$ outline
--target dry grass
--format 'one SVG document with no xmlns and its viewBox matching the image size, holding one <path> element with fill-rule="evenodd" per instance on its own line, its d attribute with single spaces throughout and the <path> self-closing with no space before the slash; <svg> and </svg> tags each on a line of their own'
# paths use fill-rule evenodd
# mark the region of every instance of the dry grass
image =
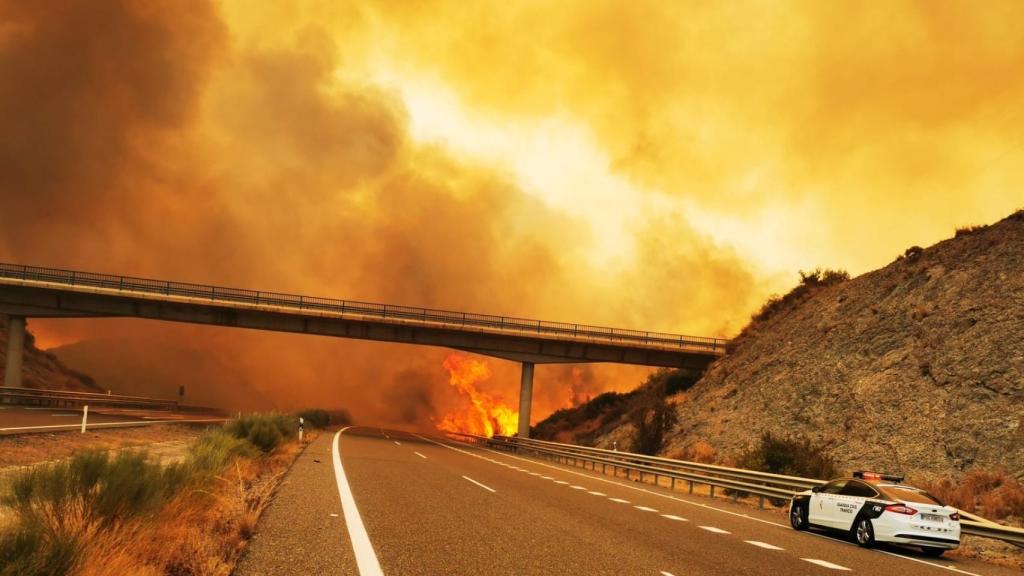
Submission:
<svg viewBox="0 0 1024 576">
<path fill-rule="evenodd" d="M 956 482 L 947 478 L 937 481 L 916 483 L 920 487 L 925 489 L 946 503 L 968 512 L 973 513 L 994 521 L 1006 521 L 1019 525 L 1024 518 L 1024 486 L 1014 477 L 1004 470 L 988 470 L 976 469 L 969 472 Z"/>
<path fill-rule="evenodd" d="M 189 425 L 174 424 L 170 425 L 155 425 L 146 427 L 98 430 L 82 434 L 76 431 L 0 437 L 0 467 L 30 465 L 45 461 L 56 460 L 69 457 L 75 453 L 85 449 L 109 450 L 173 440 L 194 439 L 201 434 L 202 428 Z"/>
<path fill-rule="evenodd" d="M 60 572 L 80 576 L 160 575 L 229 576 L 242 550 L 253 534 L 258 520 L 283 476 L 303 447 L 296 441 L 285 442 L 266 455 L 250 446 L 242 451 L 222 434 L 213 433 L 196 442 L 192 460 L 182 465 L 192 467 L 187 486 L 175 494 L 153 513 L 120 516 L 111 521 L 89 514 L 88 507 L 62 509 L 61 519 L 52 518 L 36 524 L 75 551 L 69 568 Z M 0 515 L 0 534 L 18 528 L 19 514 Z M 44 536 L 38 539 L 46 550 L 54 547 L 54 537 Z M 208 462 L 226 462 L 216 466 L 212 475 L 206 472 Z M 308 442 L 315 438 L 316 432 L 306 434 Z M 219 448 L 234 450 L 226 452 L 217 457 Z M 0 573 L 9 573 L 0 566 Z"/>
</svg>

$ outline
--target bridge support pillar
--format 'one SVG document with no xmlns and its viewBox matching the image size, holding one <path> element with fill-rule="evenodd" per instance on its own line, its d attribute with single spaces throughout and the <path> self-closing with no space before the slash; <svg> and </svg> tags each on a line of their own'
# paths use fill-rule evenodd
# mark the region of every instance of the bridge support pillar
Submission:
<svg viewBox="0 0 1024 576">
<path fill-rule="evenodd" d="M 5 378 L 4 385 L 10 387 L 22 387 L 22 367 L 26 321 L 24 316 L 8 316 L 8 323 L 7 346 L 6 357 Z"/>
<path fill-rule="evenodd" d="M 529 438 L 534 367 L 534 363 L 530 362 L 523 362 L 521 366 L 521 383 L 518 422 L 518 437 L 525 438 Z"/>
</svg>

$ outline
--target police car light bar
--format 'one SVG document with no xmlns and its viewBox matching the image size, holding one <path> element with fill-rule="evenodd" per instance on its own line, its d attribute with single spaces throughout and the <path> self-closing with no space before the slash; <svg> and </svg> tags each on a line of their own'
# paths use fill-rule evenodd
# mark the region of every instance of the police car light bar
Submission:
<svg viewBox="0 0 1024 576">
<path fill-rule="evenodd" d="M 853 477 L 865 480 L 884 481 L 898 483 L 903 482 L 904 478 L 903 476 L 895 475 L 882 474 L 874 472 L 862 471 L 853 471 Z"/>
</svg>

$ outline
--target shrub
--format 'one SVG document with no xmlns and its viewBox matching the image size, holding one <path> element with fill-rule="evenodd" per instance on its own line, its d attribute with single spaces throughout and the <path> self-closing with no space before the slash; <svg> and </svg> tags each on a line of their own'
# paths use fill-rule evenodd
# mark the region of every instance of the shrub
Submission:
<svg viewBox="0 0 1024 576">
<path fill-rule="evenodd" d="M 783 438 L 775 436 L 769 432 L 765 432 L 760 439 L 759 443 L 740 455 L 736 462 L 737 467 L 773 473 L 821 479 L 835 478 L 837 468 L 834 461 L 825 452 L 823 446 L 813 444 L 808 438 Z"/>
<path fill-rule="evenodd" d="M 216 474 L 226 466 L 233 458 L 240 457 L 252 458 L 258 455 L 258 451 L 254 445 L 246 439 L 236 437 L 229 433 L 223 428 L 207 430 L 190 448 L 188 460 L 188 464 L 193 471 L 201 475 Z"/>
<path fill-rule="evenodd" d="M 1024 518 L 1024 486 L 1014 477 L 1004 470 L 991 470 L 973 469 L 956 482 L 948 478 L 937 481 L 914 482 L 914 484 L 928 491 L 945 503 L 966 511 L 977 514 L 992 520 L 1000 520 L 1010 517 Z"/>
<path fill-rule="evenodd" d="M 287 415 L 275 414 L 254 414 L 245 416 L 229 421 L 225 426 L 225 430 L 236 438 L 247 440 L 265 453 L 271 452 L 285 440 L 293 438 L 297 433 L 297 419 Z"/>
</svg>

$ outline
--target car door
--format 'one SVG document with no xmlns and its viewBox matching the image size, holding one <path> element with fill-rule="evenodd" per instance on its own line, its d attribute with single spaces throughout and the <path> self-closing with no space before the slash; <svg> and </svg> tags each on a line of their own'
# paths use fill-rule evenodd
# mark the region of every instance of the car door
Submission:
<svg viewBox="0 0 1024 576">
<path fill-rule="evenodd" d="M 878 497 L 878 492 L 868 484 L 857 480 L 849 480 L 835 497 L 832 521 L 832 527 L 843 530 L 848 530 L 852 528 L 854 521 L 868 498 Z"/>
<path fill-rule="evenodd" d="M 825 485 L 817 492 L 812 494 L 809 502 L 808 513 L 808 519 L 811 524 L 827 527 L 833 527 L 835 523 L 836 509 L 837 500 L 839 492 L 844 488 L 847 482 L 846 480 L 836 480 Z"/>
</svg>

